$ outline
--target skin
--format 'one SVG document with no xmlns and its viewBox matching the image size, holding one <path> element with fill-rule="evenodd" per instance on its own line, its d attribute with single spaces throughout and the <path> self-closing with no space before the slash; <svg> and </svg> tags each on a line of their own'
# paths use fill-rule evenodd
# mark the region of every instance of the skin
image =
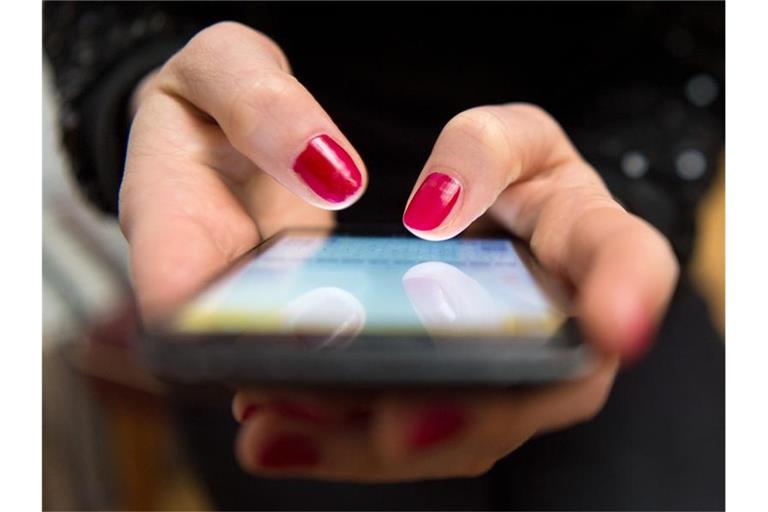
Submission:
<svg viewBox="0 0 768 512">
<path fill-rule="evenodd" d="M 476 107 L 455 116 L 443 129 L 413 190 L 435 169 L 460 181 L 463 191 L 447 219 L 434 231 L 413 233 L 428 240 L 444 240 L 485 221 L 494 221 L 526 240 L 541 263 L 573 285 L 576 311 L 586 337 L 603 355 L 593 373 L 579 380 L 526 391 L 384 392 L 335 392 L 318 390 L 252 389 L 237 391 L 232 412 L 239 422 L 251 404 L 264 406 L 242 424 L 235 450 L 243 468 L 256 474 L 358 481 L 397 481 L 479 475 L 537 433 L 566 427 L 593 417 L 604 404 L 621 361 L 641 356 L 669 302 L 679 271 L 668 242 L 653 228 L 615 203 L 597 173 L 583 160 L 556 121 L 540 108 L 523 103 Z M 287 59 L 273 40 L 247 27 L 227 21 L 203 30 L 156 72 L 141 83 L 134 97 L 135 112 L 120 199 L 120 224 L 130 244 L 131 270 L 142 315 L 150 319 L 170 310 L 246 250 L 283 228 L 299 225 L 330 226 L 334 221 L 333 211 L 353 204 L 364 192 L 368 177 L 362 158 L 309 92 L 291 74 Z M 313 193 L 290 168 L 312 135 L 330 134 L 351 156 L 363 174 L 362 187 L 342 204 L 328 203 Z M 316 464 L 277 469 L 265 466 L 260 456 L 271 441 L 284 433 L 301 434 L 312 442 L 320 456 Z M 449 437 L 422 450 L 409 447 L 409 435 L 435 403 L 461 413 L 462 427 Z M 324 419 L 319 422 L 268 406 L 278 401 L 314 411 Z M 364 410 L 364 421 L 349 422 L 350 411 Z"/>
</svg>

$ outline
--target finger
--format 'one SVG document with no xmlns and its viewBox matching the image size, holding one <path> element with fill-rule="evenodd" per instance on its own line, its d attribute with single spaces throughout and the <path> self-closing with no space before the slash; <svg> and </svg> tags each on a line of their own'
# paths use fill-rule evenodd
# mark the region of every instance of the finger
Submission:
<svg viewBox="0 0 768 512">
<path fill-rule="evenodd" d="M 616 371 L 616 358 L 605 358 L 590 376 L 574 381 L 534 390 L 513 392 L 468 390 L 450 392 L 392 392 L 381 395 L 336 393 L 282 390 L 250 391 L 239 393 L 234 403 L 234 413 L 243 423 L 236 450 L 241 465 L 250 472 L 263 475 L 305 477 L 366 482 L 384 482 L 477 476 L 487 471 L 501 458 L 515 449 L 536 433 L 570 425 L 593 417 L 604 403 Z M 345 422 L 346 410 L 362 404 L 372 409 L 368 422 L 362 423 Z M 324 421 L 318 421 L 318 407 L 326 414 Z M 299 407 L 309 407 L 313 414 L 295 410 Z M 263 404 L 257 408 L 251 407 L 253 403 Z"/>
<path fill-rule="evenodd" d="M 528 105 L 513 104 L 473 109 L 458 116 L 447 125 L 437 142 L 404 215 L 405 222 L 415 234 L 430 239 L 444 239 L 455 235 L 487 210 L 517 235 L 529 241 L 536 256 L 547 268 L 568 278 L 578 290 L 576 309 L 588 337 L 604 349 L 635 358 L 645 347 L 670 298 L 677 277 L 677 264 L 667 242 L 649 225 L 625 212 L 613 199 L 597 174 L 578 154 L 558 124 L 541 109 Z"/>
<path fill-rule="evenodd" d="M 317 479 L 368 482 L 392 482 L 431 478 L 466 476 L 471 470 L 466 460 L 458 461 L 436 454 L 434 460 L 424 459 L 415 463 L 391 463 L 378 452 L 375 448 L 369 423 L 353 423 L 349 422 L 319 423 L 313 419 L 271 405 L 268 400 L 267 405 L 248 415 L 241 428 L 236 448 L 237 457 L 244 469 L 252 473 L 270 476 L 308 477 Z M 337 406 L 348 407 L 350 402 L 342 397 Z M 256 393 L 263 401 L 270 393 Z M 307 400 L 305 396 L 295 398 Z"/>
<path fill-rule="evenodd" d="M 530 182 L 509 187 L 491 209 L 491 213 L 514 233 L 528 238 L 534 253 L 544 266 L 568 279 L 576 288 L 575 313 L 580 319 L 585 336 L 598 347 L 611 353 L 620 353 L 627 360 L 637 358 L 650 346 L 650 342 L 672 295 L 678 277 L 678 265 L 668 242 L 649 224 L 624 210 L 599 186 L 595 186 L 583 178 L 594 172 L 584 164 L 576 162 L 553 172 L 553 178 L 546 184 Z"/>
<path fill-rule="evenodd" d="M 370 418 L 375 396 L 366 392 L 300 389 L 278 386 L 255 389 L 251 388 L 238 391 L 233 399 L 232 410 L 234 418 L 241 423 L 248 421 L 251 417 L 269 411 L 287 418 L 321 427 L 362 424 Z"/>
<path fill-rule="evenodd" d="M 186 106 L 165 95 L 156 94 L 144 102 L 133 123 L 120 197 L 120 215 L 121 227 L 130 245 L 130 263 L 139 305 L 146 317 L 159 316 L 198 288 L 201 284 L 240 254 L 257 243 L 260 237 L 257 226 L 232 193 L 218 172 L 201 162 L 200 154 L 209 148 L 227 144 L 217 127 L 204 123 Z"/>
<path fill-rule="evenodd" d="M 454 266 L 444 262 L 431 261 L 418 264 L 408 270 L 402 277 L 404 291 L 422 324 L 432 336 L 438 339 L 448 331 L 453 334 L 466 330 L 491 329 L 500 328 L 505 318 L 488 291 L 477 281 Z"/>
<path fill-rule="evenodd" d="M 378 466 L 370 440 L 369 424 L 375 402 L 375 395 L 365 392 L 303 390 L 279 388 L 240 391 L 233 402 L 233 414 L 242 424 L 235 452 L 241 464 L 248 472 L 278 476 L 305 476 L 327 479 L 363 480 L 380 478 L 383 472 Z"/>
<path fill-rule="evenodd" d="M 217 24 L 199 33 L 164 67 L 157 79 L 158 86 L 169 94 L 183 98 L 214 119 L 236 149 L 284 186 L 311 204 L 326 209 L 340 209 L 350 205 L 360 197 L 367 183 L 367 177 L 362 160 L 349 142 L 312 96 L 289 72 L 286 60 L 275 44 L 265 36 L 243 25 L 226 22 Z"/>
<path fill-rule="evenodd" d="M 540 116 L 534 106 L 514 105 L 480 107 L 463 112 L 452 119 L 441 132 L 431 154 L 414 187 L 403 217 L 404 225 L 416 235 L 429 240 L 441 240 L 453 237 L 465 229 L 494 203 L 498 195 L 514 181 L 523 180 L 578 155 L 562 133 L 558 125 L 545 116 Z"/>
<path fill-rule="evenodd" d="M 235 449 L 240 464 L 248 472 L 261 475 L 287 477 L 306 477 L 329 480 L 363 481 L 381 477 L 383 473 L 378 463 L 370 441 L 369 429 L 346 427 L 341 425 L 330 428 L 320 428 L 307 422 L 298 422 L 268 408 L 242 425 Z"/>
<path fill-rule="evenodd" d="M 603 407 L 617 369 L 617 358 L 605 358 L 590 376 L 574 381 L 532 390 L 516 391 L 485 391 L 469 390 L 448 394 L 444 393 L 388 395 L 379 402 L 374 428 L 374 440 L 380 457 L 390 465 L 418 467 L 423 474 L 439 474 L 447 468 L 465 471 L 468 476 L 486 471 L 498 460 L 518 447 L 537 432 L 561 428 L 590 419 Z"/>
<path fill-rule="evenodd" d="M 537 258 L 544 266 L 568 279 L 577 289 L 575 310 L 587 338 L 598 347 L 611 353 L 621 353 L 625 359 L 637 358 L 646 350 L 672 295 L 678 274 L 678 265 L 668 242 L 649 224 L 624 210 L 612 197 L 596 172 L 578 155 L 557 123 L 545 112 L 535 107 L 511 105 L 502 109 L 499 114 L 508 124 L 530 125 L 529 134 L 540 143 L 526 142 L 528 149 L 519 151 L 524 157 L 517 159 L 522 172 L 516 173 L 512 184 L 501 192 L 489 212 L 517 235 L 528 240 Z"/>
</svg>

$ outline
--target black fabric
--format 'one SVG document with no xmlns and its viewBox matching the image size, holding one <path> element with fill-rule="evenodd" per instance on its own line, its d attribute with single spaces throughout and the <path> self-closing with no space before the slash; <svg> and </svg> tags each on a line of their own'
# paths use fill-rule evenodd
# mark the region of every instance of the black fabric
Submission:
<svg viewBox="0 0 768 512">
<path fill-rule="evenodd" d="M 43 48 L 52 68 L 59 101 L 59 115 L 62 143 L 69 156 L 72 169 L 82 192 L 92 203 L 106 213 L 115 214 L 129 127 L 128 101 L 134 88 L 144 75 L 166 60 L 184 44 L 198 26 L 187 17 L 169 14 L 159 5 L 138 2 L 43 2 Z"/>
</svg>

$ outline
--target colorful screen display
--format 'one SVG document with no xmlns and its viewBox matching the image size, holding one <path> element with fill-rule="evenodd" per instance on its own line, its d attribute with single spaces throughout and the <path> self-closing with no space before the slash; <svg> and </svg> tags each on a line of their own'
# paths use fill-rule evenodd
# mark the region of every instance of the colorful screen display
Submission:
<svg viewBox="0 0 768 512">
<path fill-rule="evenodd" d="M 440 242 L 431 242 L 408 236 L 367 236 L 307 234 L 297 232 L 279 238 L 219 280 L 180 311 L 173 321 L 177 330 L 190 333 L 229 332 L 264 334 L 283 334 L 344 343 L 361 335 L 401 335 L 434 337 L 459 336 L 549 336 L 562 325 L 566 318 L 536 281 L 516 246 L 508 239 L 456 239 Z"/>
</svg>

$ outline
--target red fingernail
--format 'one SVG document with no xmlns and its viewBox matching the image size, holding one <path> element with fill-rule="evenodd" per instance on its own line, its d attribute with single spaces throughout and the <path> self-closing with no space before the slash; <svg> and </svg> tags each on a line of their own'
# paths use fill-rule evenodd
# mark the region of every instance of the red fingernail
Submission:
<svg viewBox="0 0 768 512">
<path fill-rule="evenodd" d="M 461 410 L 452 406 L 433 406 L 421 413 L 421 415 L 413 425 L 406 440 L 409 447 L 414 450 L 421 450 L 443 442 L 457 434 L 467 424 L 467 419 L 465 413 Z"/>
<path fill-rule="evenodd" d="M 652 345 L 655 332 L 655 326 L 644 316 L 639 316 L 630 331 L 630 337 L 623 354 L 623 366 L 632 366 L 644 357 Z"/>
<path fill-rule="evenodd" d="M 362 181 L 361 173 L 348 153 L 337 143 L 327 135 L 320 135 L 311 139 L 304 150 L 295 161 L 293 168 L 316 194 L 329 202 L 338 203 L 343 201 L 352 195 L 360 188 Z"/>
<path fill-rule="evenodd" d="M 263 405 L 259 404 L 249 404 L 244 410 L 241 416 L 241 423 L 246 421 L 253 416 L 258 412 L 263 409 Z"/>
<path fill-rule="evenodd" d="M 425 231 L 431 230 L 439 226 L 446 218 L 456 203 L 462 187 L 457 180 L 443 173 L 436 172 L 429 175 L 423 182 L 413 197 L 405 212 L 403 220 L 406 225 L 416 230 Z"/>
<path fill-rule="evenodd" d="M 283 434 L 272 439 L 266 443 L 261 452 L 259 459 L 259 464 L 265 468 L 281 469 L 316 466 L 320 460 L 319 452 L 313 440 L 307 436 L 296 434 Z"/>
<path fill-rule="evenodd" d="M 310 405 L 287 401 L 276 401 L 270 402 L 269 407 L 275 412 L 285 417 L 296 420 L 315 424 L 323 426 L 329 425 L 333 423 L 333 419 L 331 415 L 319 408 Z"/>
</svg>

